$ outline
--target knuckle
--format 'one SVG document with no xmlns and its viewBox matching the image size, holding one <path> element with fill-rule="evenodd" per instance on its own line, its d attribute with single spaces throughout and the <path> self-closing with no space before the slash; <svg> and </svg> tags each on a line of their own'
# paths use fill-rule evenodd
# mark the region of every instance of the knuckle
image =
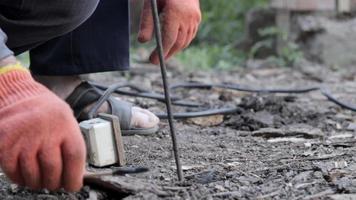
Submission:
<svg viewBox="0 0 356 200">
<path fill-rule="evenodd" d="M 84 163 L 85 157 L 85 152 L 81 146 L 79 148 L 78 144 L 77 147 L 75 147 L 69 148 L 65 150 L 66 152 L 66 159 L 67 159 L 72 162 L 74 161 L 75 162 L 81 162 L 83 161 Z"/>
<path fill-rule="evenodd" d="M 33 154 L 30 150 L 29 152 L 25 147 L 24 149 L 20 155 L 19 157 L 19 161 L 25 165 L 31 164 L 30 163 L 30 161 L 33 156 Z"/>
<path fill-rule="evenodd" d="M 66 186 L 63 188 L 67 191 L 72 192 L 76 192 L 80 190 L 82 188 L 83 184 L 79 184 L 76 186 Z"/>
<path fill-rule="evenodd" d="M 47 189 L 51 191 L 56 191 L 60 189 L 59 182 L 58 184 L 56 183 L 57 184 L 53 184 L 43 185 L 42 187 Z"/>
<path fill-rule="evenodd" d="M 15 153 L 11 151 L 13 150 L 9 150 L 1 153 L 0 155 L 4 155 L 6 156 L 1 156 L 0 160 L 0 164 L 1 168 L 5 174 L 10 175 L 16 174 L 18 172 L 16 172 L 18 165 L 18 155 Z"/>
<path fill-rule="evenodd" d="M 7 161 L 1 163 L 1 168 L 4 173 L 11 176 L 16 170 L 16 167 L 13 162 L 5 162 Z"/>
<path fill-rule="evenodd" d="M 59 168 L 59 167 L 56 162 L 51 159 L 47 156 L 40 156 L 40 159 L 42 163 L 43 167 L 44 168 L 49 171 L 54 172 L 58 170 Z"/>
<path fill-rule="evenodd" d="M 179 39 L 176 41 L 176 45 L 179 49 L 185 46 L 185 40 L 181 39 Z"/>
<path fill-rule="evenodd" d="M 198 13 L 196 17 L 197 23 L 200 24 L 202 20 L 202 14 L 200 13 Z"/>
</svg>

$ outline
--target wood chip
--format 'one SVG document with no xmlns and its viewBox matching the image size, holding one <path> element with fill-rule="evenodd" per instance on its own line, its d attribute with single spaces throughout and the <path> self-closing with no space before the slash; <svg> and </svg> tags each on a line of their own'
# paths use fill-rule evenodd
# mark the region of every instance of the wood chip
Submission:
<svg viewBox="0 0 356 200">
<path fill-rule="evenodd" d="M 319 193 L 313 195 L 307 196 L 304 198 L 302 199 L 305 200 L 319 199 L 326 196 L 330 194 L 334 194 L 335 193 L 332 189 L 328 189 L 328 190 L 323 191 Z"/>
<path fill-rule="evenodd" d="M 157 195 L 158 196 L 167 197 L 172 195 L 169 191 L 165 191 L 162 187 L 154 185 L 154 184 L 146 182 L 144 180 L 131 177 L 126 177 L 122 176 L 118 177 L 107 176 L 103 176 L 101 177 L 95 177 L 85 178 L 84 181 L 85 184 L 94 187 L 99 188 L 102 190 L 115 192 L 115 195 L 116 193 L 118 197 L 124 197 L 128 195 L 139 194 L 137 193 L 144 192 L 149 192 Z"/>
<path fill-rule="evenodd" d="M 199 165 L 183 165 L 182 168 L 182 170 L 186 171 L 196 169 L 200 169 L 204 167 L 205 166 Z"/>
<path fill-rule="evenodd" d="M 305 143 L 309 141 L 309 140 L 303 138 L 289 137 L 287 138 L 277 138 L 269 139 L 268 142 L 273 143 L 289 142 L 292 143 Z"/>
<path fill-rule="evenodd" d="M 333 140 L 331 139 L 343 139 L 348 138 L 352 138 L 355 136 L 352 134 L 341 134 L 337 135 L 331 136 L 327 139 Z"/>
<path fill-rule="evenodd" d="M 283 127 L 279 129 L 273 128 L 264 128 L 254 132 L 253 133 L 252 135 L 256 137 L 272 138 L 297 136 L 309 139 L 312 138 L 320 138 L 324 135 L 320 129 L 305 125 L 295 125 L 293 126 L 289 126 Z"/>
<path fill-rule="evenodd" d="M 216 115 L 214 116 L 204 117 L 188 119 L 187 122 L 194 124 L 199 126 L 206 127 L 216 126 L 222 124 L 224 120 L 224 116 L 222 115 Z"/>
<path fill-rule="evenodd" d="M 356 194 L 337 194 L 333 195 L 329 195 L 328 198 L 332 200 L 356 200 Z"/>
<path fill-rule="evenodd" d="M 347 126 L 347 130 L 351 131 L 355 131 L 356 129 L 356 123 L 350 123 L 348 127 Z"/>
</svg>

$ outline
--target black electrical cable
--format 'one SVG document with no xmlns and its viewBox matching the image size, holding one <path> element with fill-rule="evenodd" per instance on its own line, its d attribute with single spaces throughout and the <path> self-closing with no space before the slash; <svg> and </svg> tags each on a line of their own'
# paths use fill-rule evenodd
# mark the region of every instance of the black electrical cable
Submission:
<svg viewBox="0 0 356 200">
<path fill-rule="evenodd" d="M 129 96 L 140 97 L 145 98 L 152 99 L 164 102 L 165 100 L 165 99 L 164 95 L 152 92 L 150 92 L 132 84 L 126 83 L 127 84 L 123 84 L 122 87 L 118 87 L 115 93 Z M 99 89 L 104 90 L 108 89 L 108 86 L 101 84 L 93 82 L 88 82 L 92 85 L 98 88 Z M 171 99 L 174 100 L 178 100 L 181 98 L 174 95 L 171 95 Z M 130 91 L 124 90 L 121 88 L 128 88 L 134 91 Z"/>
<path fill-rule="evenodd" d="M 198 118 L 196 117 L 206 117 L 216 115 L 225 115 L 234 114 L 240 112 L 241 112 L 241 108 L 237 107 L 232 107 L 230 108 L 213 109 L 209 109 L 204 111 L 191 112 L 183 113 L 174 113 L 174 118 L 177 119 Z M 167 114 L 161 113 L 159 114 L 154 114 L 161 119 L 167 119 Z"/>
<path fill-rule="evenodd" d="M 343 108 L 351 111 L 356 112 L 356 105 L 352 105 L 341 101 L 334 97 L 326 88 L 322 87 L 310 87 L 295 89 L 260 89 L 252 88 L 236 84 L 209 84 L 193 82 L 186 83 L 182 83 L 176 84 L 171 87 L 172 90 L 183 89 L 208 89 L 217 88 L 254 93 L 269 93 L 273 94 L 277 93 L 288 94 L 301 94 L 315 91 L 319 91 L 330 101 L 338 105 Z M 211 109 L 207 108 L 206 110 L 194 112 L 174 113 L 174 119 L 184 119 L 191 118 L 204 117 L 214 115 L 224 115 L 233 114 L 242 110 L 238 107 L 224 107 L 226 108 L 215 109 Z M 162 102 L 162 95 L 153 92 L 149 93 L 149 92 L 138 87 L 130 84 L 121 84 L 121 87 L 116 88 L 122 88 L 127 87 L 132 89 L 136 89 L 136 91 L 144 91 L 144 93 L 136 92 L 130 92 L 129 96 L 148 98 L 157 100 Z M 178 106 L 191 107 L 204 109 L 204 105 L 196 102 L 184 100 L 175 95 L 171 104 Z M 99 89 L 105 90 L 109 88 L 107 86 L 94 83 L 91 83 L 95 86 L 100 86 Z M 162 119 L 167 119 L 167 114 L 163 113 L 156 113 L 157 116 Z M 120 94 L 123 94 L 118 89 L 113 92 Z"/>
<path fill-rule="evenodd" d="M 326 88 L 321 86 L 319 87 L 309 87 L 298 89 L 256 89 L 248 87 L 235 84 L 209 84 L 193 82 L 190 82 L 186 83 L 182 83 L 171 86 L 174 90 L 182 88 L 189 89 L 207 89 L 218 88 L 227 89 L 246 92 L 255 93 L 270 93 L 274 94 L 278 93 L 283 94 L 298 94 L 307 93 L 315 91 L 320 91 L 323 96 L 324 96 L 330 101 L 336 104 L 345 109 L 350 110 L 356 112 L 356 105 L 352 105 L 341 101 L 334 97 Z"/>
<path fill-rule="evenodd" d="M 356 105 L 351 105 L 347 103 L 345 103 L 341 101 L 340 101 L 333 96 L 332 95 L 326 88 L 321 87 L 320 90 L 322 94 L 326 97 L 327 97 L 328 100 L 336 104 L 345 109 L 352 110 L 350 111 L 356 112 Z"/>
<path fill-rule="evenodd" d="M 94 118 L 98 110 L 108 99 L 113 93 L 123 94 L 119 88 L 126 88 L 137 89 L 138 87 L 127 83 L 119 84 L 121 83 L 114 84 L 108 87 L 99 83 L 89 82 L 98 89 L 104 91 L 101 97 L 90 110 L 88 114 L 89 118 Z M 229 108 L 214 109 L 210 109 L 203 111 L 192 112 L 178 113 L 174 113 L 173 116 L 176 119 L 182 119 L 191 118 L 204 117 L 214 115 L 226 115 L 235 113 L 240 110 L 238 107 L 231 107 Z M 137 91 L 143 91 L 143 93 L 130 92 L 130 96 L 140 97 L 158 100 L 161 101 L 161 95 L 154 93 L 148 93 L 142 89 L 138 89 Z M 194 102 L 181 100 L 180 98 L 176 97 L 172 104 L 177 106 L 192 107 L 203 107 L 203 104 Z M 168 119 L 168 115 L 165 113 L 154 113 L 161 119 Z"/>
<path fill-rule="evenodd" d="M 179 88 L 192 89 L 209 89 L 216 88 L 227 89 L 236 90 L 244 92 L 261 93 L 290 93 L 288 94 L 296 93 L 294 94 L 306 93 L 319 90 L 321 88 L 317 87 L 312 87 L 297 89 L 256 89 L 236 84 L 227 84 L 229 83 L 221 84 L 209 84 L 194 82 L 190 82 L 188 83 L 182 83 L 176 84 L 171 87 L 172 90 L 181 89 Z"/>
<path fill-rule="evenodd" d="M 127 87 L 127 84 L 117 83 L 107 87 L 107 88 L 100 98 L 89 111 L 88 113 L 89 119 L 96 117 L 97 112 L 102 105 L 106 102 L 107 102 L 109 98 L 118 88 Z"/>
</svg>

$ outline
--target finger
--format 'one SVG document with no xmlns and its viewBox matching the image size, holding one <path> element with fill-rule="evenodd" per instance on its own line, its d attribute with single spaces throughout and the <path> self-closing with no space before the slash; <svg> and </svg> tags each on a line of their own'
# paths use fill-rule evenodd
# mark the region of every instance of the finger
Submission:
<svg viewBox="0 0 356 200">
<path fill-rule="evenodd" d="M 166 18 L 166 19 L 163 20 L 162 27 L 162 40 L 164 52 L 164 57 L 166 57 L 176 42 L 176 41 L 178 37 L 179 29 L 179 25 L 176 23 L 166 23 L 164 22 L 170 20 Z M 156 50 L 151 54 L 150 59 L 151 63 L 156 64 L 160 63 L 159 62 L 159 59 L 157 47 Z"/>
<path fill-rule="evenodd" d="M 76 138 L 73 137 L 64 141 L 62 145 L 61 151 L 63 163 L 62 180 L 62 185 L 66 191 L 79 191 L 83 184 L 83 180 L 85 164 L 85 148 L 83 139 L 80 136 Z"/>
<path fill-rule="evenodd" d="M 38 163 L 37 155 L 37 151 L 33 150 L 31 151 L 25 151 L 21 153 L 20 154 L 19 159 L 19 163 L 22 175 L 25 185 L 34 190 L 39 190 L 41 186 L 41 178 L 40 169 Z"/>
<path fill-rule="evenodd" d="M 11 181 L 21 186 L 24 186 L 24 179 L 23 179 L 19 163 L 19 151 L 15 149 L 17 148 L 12 148 L 12 150 L 11 151 L 3 152 L 6 156 L 2 159 L 1 160 L 1 166 L 2 170 Z"/>
<path fill-rule="evenodd" d="M 195 26 L 193 33 L 193 39 L 196 37 L 199 29 L 199 26 Z"/>
<path fill-rule="evenodd" d="M 190 41 L 188 42 L 186 47 L 184 48 L 186 48 L 190 45 L 197 35 L 197 33 L 199 29 L 199 25 L 195 25 L 192 27 L 194 27 L 191 32 Z"/>
<path fill-rule="evenodd" d="M 60 147 L 54 147 L 53 149 L 49 148 L 46 148 L 40 151 L 38 156 L 39 160 L 40 167 L 42 175 L 42 187 L 48 189 L 52 191 L 57 190 L 59 189 L 61 185 L 62 165 L 62 158 L 61 154 Z"/>
<path fill-rule="evenodd" d="M 191 34 L 189 38 L 190 38 L 190 41 L 188 41 L 186 46 L 184 47 L 186 48 L 191 44 L 197 35 L 197 33 L 199 29 L 199 25 L 193 25 L 190 34 Z"/>
<path fill-rule="evenodd" d="M 151 8 L 151 1 L 149 0 L 145 0 L 143 10 L 141 16 L 140 28 L 138 36 L 138 41 L 142 43 L 144 43 L 149 41 L 152 39 L 154 30 L 154 26 Z"/>
<path fill-rule="evenodd" d="M 191 33 L 190 40 L 190 42 L 189 40 L 187 44 L 184 48 L 190 47 L 188 46 L 192 43 L 196 36 L 198 31 L 198 27 L 195 27 Z"/>
<path fill-rule="evenodd" d="M 165 57 L 165 59 L 168 59 L 172 56 L 177 53 L 184 48 L 186 40 L 187 40 L 187 32 L 185 31 L 180 31 L 177 39 L 174 45 L 170 50 L 169 52 Z"/>
<path fill-rule="evenodd" d="M 190 29 L 187 34 L 186 40 L 185 40 L 183 49 L 187 48 L 189 46 L 193 39 L 194 30 L 192 29 Z"/>
</svg>

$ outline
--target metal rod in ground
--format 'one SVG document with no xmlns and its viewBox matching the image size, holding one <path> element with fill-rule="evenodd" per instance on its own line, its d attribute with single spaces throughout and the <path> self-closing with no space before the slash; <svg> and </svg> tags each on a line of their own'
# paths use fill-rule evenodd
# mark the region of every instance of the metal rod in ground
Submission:
<svg viewBox="0 0 356 200">
<path fill-rule="evenodd" d="M 155 33 L 157 45 L 157 48 L 159 56 L 161 71 L 163 82 L 165 96 L 165 100 L 167 109 L 168 118 L 170 129 L 173 146 L 174 155 L 177 169 L 178 178 L 179 182 L 183 180 L 183 173 L 180 160 L 180 153 L 179 151 L 177 139 L 175 131 L 174 122 L 172 111 L 172 106 L 170 95 L 170 91 L 169 84 L 167 80 L 167 72 L 164 58 L 163 54 L 164 54 L 163 50 L 162 39 L 161 27 L 160 24 L 158 11 L 157 2 L 156 0 L 151 0 L 152 8 L 152 12 L 154 21 L 155 29 Z"/>
</svg>

